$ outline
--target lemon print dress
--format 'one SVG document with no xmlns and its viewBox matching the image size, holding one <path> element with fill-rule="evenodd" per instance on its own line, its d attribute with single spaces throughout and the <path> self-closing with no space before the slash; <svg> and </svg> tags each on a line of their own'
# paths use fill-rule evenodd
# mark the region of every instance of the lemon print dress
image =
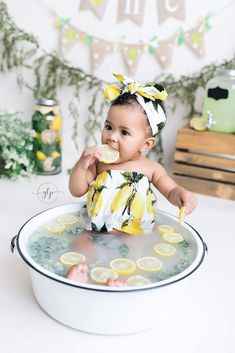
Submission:
<svg viewBox="0 0 235 353">
<path fill-rule="evenodd" d="M 87 222 L 86 229 L 101 232 L 107 232 L 114 229 L 131 234 L 140 234 L 146 232 L 151 231 L 156 218 L 156 197 L 151 187 L 151 183 L 146 176 L 140 173 L 134 172 L 115 170 L 108 170 L 100 173 L 90 185 L 87 195 L 86 209 L 87 215 Z"/>
</svg>

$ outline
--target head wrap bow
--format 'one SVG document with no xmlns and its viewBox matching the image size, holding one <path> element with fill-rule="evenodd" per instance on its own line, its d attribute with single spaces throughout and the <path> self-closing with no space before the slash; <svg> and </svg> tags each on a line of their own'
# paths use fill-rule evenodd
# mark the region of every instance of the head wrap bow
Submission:
<svg viewBox="0 0 235 353">
<path fill-rule="evenodd" d="M 164 101 L 167 97 L 167 93 L 165 89 L 161 86 L 156 84 L 146 84 L 144 85 L 125 76 L 124 75 L 112 72 L 119 82 L 117 85 L 108 85 L 104 92 L 104 97 L 107 99 L 114 100 L 119 96 L 125 93 L 135 94 L 137 100 L 144 110 L 146 112 L 148 120 L 152 130 L 154 136 L 159 130 L 159 125 L 164 125 L 166 121 L 166 116 L 164 111 L 161 106 L 157 102 L 158 99 Z"/>
</svg>

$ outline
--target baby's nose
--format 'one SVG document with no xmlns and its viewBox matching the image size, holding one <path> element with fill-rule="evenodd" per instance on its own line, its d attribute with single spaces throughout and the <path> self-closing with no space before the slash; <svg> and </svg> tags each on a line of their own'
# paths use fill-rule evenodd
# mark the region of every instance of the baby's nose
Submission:
<svg viewBox="0 0 235 353">
<path fill-rule="evenodd" d="M 109 139 L 111 141 L 117 141 L 118 139 L 117 134 L 114 132 L 112 132 L 109 136 L 108 140 Z"/>
</svg>

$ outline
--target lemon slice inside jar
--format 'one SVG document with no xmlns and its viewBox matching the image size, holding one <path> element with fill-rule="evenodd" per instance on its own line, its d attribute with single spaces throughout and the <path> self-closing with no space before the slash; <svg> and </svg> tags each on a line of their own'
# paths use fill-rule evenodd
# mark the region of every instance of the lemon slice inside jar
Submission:
<svg viewBox="0 0 235 353">
<path fill-rule="evenodd" d="M 147 285 L 151 283 L 151 281 L 143 276 L 139 275 L 134 275 L 136 276 L 132 276 L 127 279 L 127 285 L 130 286 L 136 286 Z"/>
<path fill-rule="evenodd" d="M 163 225 L 159 225 L 156 229 L 156 231 L 160 233 L 161 234 L 172 232 L 174 232 L 174 230 L 171 226 L 166 224 L 161 224 Z"/>
<path fill-rule="evenodd" d="M 103 267 L 94 267 L 90 272 L 90 276 L 92 280 L 98 283 L 99 283 L 103 284 L 107 282 L 107 280 L 112 279 L 117 279 L 118 275 L 116 272 L 111 269 Z"/>
<path fill-rule="evenodd" d="M 101 162 L 105 163 L 107 164 L 116 162 L 119 158 L 119 151 L 116 150 L 110 147 L 106 144 L 105 144 L 101 146 L 102 153 L 102 157 Z"/>
<path fill-rule="evenodd" d="M 62 264 L 67 267 L 70 267 L 77 264 L 85 261 L 86 259 L 86 258 L 83 254 L 75 252 L 66 252 L 68 253 L 64 253 L 59 259 Z"/>
<path fill-rule="evenodd" d="M 159 243 L 154 246 L 154 252 L 155 250 L 157 254 L 164 256 L 173 256 L 176 252 L 176 248 L 172 245 L 164 243 Z"/>
<path fill-rule="evenodd" d="M 57 219 L 59 222 L 60 223 L 66 226 L 67 225 L 73 225 L 77 223 L 78 221 L 78 217 L 75 216 L 70 214 L 66 214 L 59 216 Z"/>
<path fill-rule="evenodd" d="M 149 272 L 157 272 L 161 269 L 162 265 L 160 260 L 154 257 L 148 256 L 140 258 L 139 258 L 136 262 L 138 268 L 144 271 Z"/>
<path fill-rule="evenodd" d="M 51 223 L 46 225 L 46 227 L 47 231 L 53 234 L 63 233 L 65 229 L 65 225 L 63 224 L 62 224 L 55 222 L 56 223 Z"/>
<path fill-rule="evenodd" d="M 163 236 L 164 240 L 169 242 L 172 243 L 179 243 L 183 241 L 184 239 L 182 235 L 178 233 L 167 233 L 163 234 Z"/>
<path fill-rule="evenodd" d="M 112 270 L 116 271 L 118 274 L 123 275 L 129 275 L 133 273 L 136 269 L 136 265 L 134 261 L 129 259 L 120 258 L 116 258 L 110 262 L 110 266 Z"/>
</svg>

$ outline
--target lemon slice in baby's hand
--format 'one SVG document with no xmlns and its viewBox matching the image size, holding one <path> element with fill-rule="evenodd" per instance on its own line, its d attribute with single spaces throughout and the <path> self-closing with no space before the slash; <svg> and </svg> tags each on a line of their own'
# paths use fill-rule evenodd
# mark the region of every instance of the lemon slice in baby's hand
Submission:
<svg viewBox="0 0 235 353">
<path fill-rule="evenodd" d="M 116 258 L 110 262 L 110 266 L 112 270 L 116 271 L 118 274 L 123 275 L 129 275 L 133 273 L 136 269 L 136 265 L 134 261 L 129 259 L 120 258 Z"/>
<path fill-rule="evenodd" d="M 68 253 L 64 253 L 60 258 L 60 261 L 64 266 L 69 267 L 70 267 L 77 264 L 85 261 L 86 259 L 86 258 L 83 254 L 75 252 L 66 252 Z"/>
<path fill-rule="evenodd" d="M 182 225 L 186 216 L 186 211 L 184 206 L 180 208 L 179 211 L 178 217 L 180 225 L 181 223 Z"/>
<path fill-rule="evenodd" d="M 115 163 L 119 158 L 119 151 L 116 150 L 110 147 L 106 144 L 105 144 L 101 146 L 102 153 L 102 157 L 101 162 L 108 164 L 111 163 Z"/>
</svg>

